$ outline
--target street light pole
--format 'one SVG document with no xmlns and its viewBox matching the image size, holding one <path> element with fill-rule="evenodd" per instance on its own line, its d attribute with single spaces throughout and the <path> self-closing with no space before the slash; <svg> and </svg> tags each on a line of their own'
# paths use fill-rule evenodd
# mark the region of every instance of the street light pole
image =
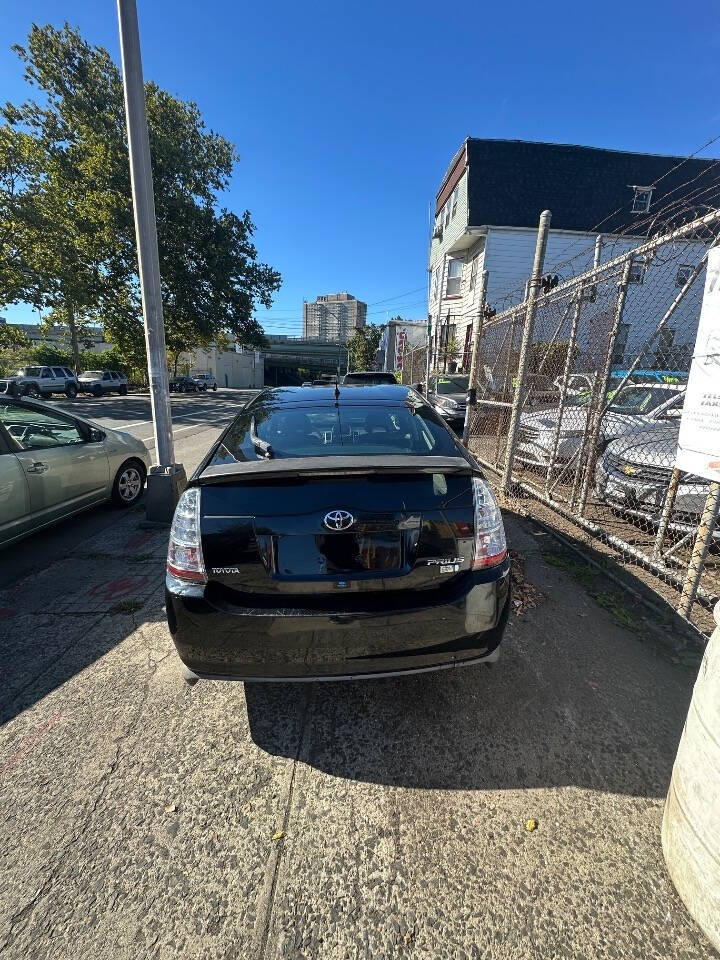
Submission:
<svg viewBox="0 0 720 960">
<path fill-rule="evenodd" d="M 156 455 L 158 466 L 152 468 L 148 477 L 147 511 L 148 519 L 164 521 L 171 518 L 177 498 L 186 481 L 183 466 L 175 463 L 160 278 L 155 209 L 136 4 L 136 0 L 117 0 L 129 155 L 139 274 L 145 330 L 149 382 Z"/>
</svg>

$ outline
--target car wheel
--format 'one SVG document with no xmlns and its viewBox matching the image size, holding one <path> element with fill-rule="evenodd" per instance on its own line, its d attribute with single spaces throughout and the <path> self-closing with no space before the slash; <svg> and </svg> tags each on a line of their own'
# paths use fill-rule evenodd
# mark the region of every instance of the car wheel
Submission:
<svg viewBox="0 0 720 960">
<path fill-rule="evenodd" d="M 124 385 L 120 387 L 118 393 L 122 396 L 123 396 L 127 395 L 128 391 L 128 387 Z"/>
<path fill-rule="evenodd" d="M 140 460 L 129 460 L 121 465 L 115 477 L 112 492 L 112 501 L 116 506 L 126 508 L 136 503 L 142 493 L 146 472 L 145 467 Z"/>
<path fill-rule="evenodd" d="M 77 396 L 78 390 L 74 384 L 71 383 L 66 385 L 65 394 L 68 399 L 73 399 Z"/>
<path fill-rule="evenodd" d="M 214 390 L 212 391 L 217 391 L 217 384 L 214 384 L 212 388 Z"/>
<path fill-rule="evenodd" d="M 41 397 L 41 393 L 37 385 L 33 384 L 29 384 L 24 388 L 23 395 L 30 397 L 34 399 L 38 399 Z"/>
<path fill-rule="evenodd" d="M 102 388 L 100 385 L 97 384 L 92 387 L 92 392 L 93 396 L 97 397 L 101 397 L 103 393 Z"/>
</svg>

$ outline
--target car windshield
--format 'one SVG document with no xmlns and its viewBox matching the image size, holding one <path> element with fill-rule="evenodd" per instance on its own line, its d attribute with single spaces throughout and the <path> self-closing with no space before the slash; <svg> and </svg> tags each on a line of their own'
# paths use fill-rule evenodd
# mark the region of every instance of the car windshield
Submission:
<svg viewBox="0 0 720 960">
<path fill-rule="evenodd" d="M 676 395 L 676 391 L 671 391 L 658 386 L 632 386 L 624 389 L 614 397 L 608 409 L 612 412 L 624 414 L 647 414 Z"/>
<path fill-rule="evenodd" d="M 444 426 L 437 423 L 434 413 L 427 407 L 419 407 L 415 413 L 407 406 L 357 405 L 292 407 L 280 406 L 270 401 L 255 404 L 236 418 L 210 465 L 263 459 L 267 453 L 274 458 L 317 457 L 334 455 L 365 456 L 375 454 L 393 454 L 457 456 L 458 451 L 454 441 Z"/>
<path fill-rule="evenodd" d="M 22 368 L 18 371 L 18 375 L 25 376 L 38 377 L 42 375 L 42 367 L 36 366 Z"/>
<path fill-rule="evenodd" d="M 85 378 L 95 378 L 102 377 L 104 371 L 85 371 L 81 376 Z"/>
<path fill-rule="evenodd" d="M 467 392 L 469 384 L 469 377 L 465 376 L 460 376 L 456 377 L 439 377 L 437 383 L 436 392 L 442 395 L 463 393 Z"/>
</svg>

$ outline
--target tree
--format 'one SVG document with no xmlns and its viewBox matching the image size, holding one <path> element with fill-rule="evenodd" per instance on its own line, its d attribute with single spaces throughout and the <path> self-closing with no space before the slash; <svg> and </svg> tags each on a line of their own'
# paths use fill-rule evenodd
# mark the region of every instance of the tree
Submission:
<svg viewBox="0 0 720 960">
<path fill-rule="evenodd" d="M 376 354 L 379 348 L 384 326 L 369 325 L 364 327 L 359 327 L 355 329 L 347 345 L 349 357 L 349 366 L 351 370 L 372 370 L 375 364 Z"/>
<path fill-rule="evenodd" d="M 106 50 L 88 44 L 67 23 L 61 30 L 48 26 L 31 28 L 26 47 L 14 47 L 25 66 L 25 79 L 41 93 L 40 101 L 4 106 L 0 159 L 1 213 L 8 207 L 13 219 L 13 239 L 9 242 L 0 232 L 0 304 L 23 300 L 50 311 L 67 329 L 77 365 L 84 326 L 102 318 L 107 334 L 122 355 L 135 361 L 144 351 L 121 75 Z M 247 210 L 241 217 L 218 205 L 218 194 L 227 188 L 237 159 L 233 145 L 218 134 L 206 130 L 199 109 L 147 83 L 146 94 L 166 331 L 169 349 L 176 351 L 212 342 L 221 331 L 231 331 L 240 343 L 255 344 L 262 341 L 262 330 L 252 315 L 256 302 L 269 306 L 280 283 L 279 273 L 259 261 L 251 240 L 254 227 Z"/>
<path fill-rule="evenodd" d="M 29 347 L 30 342 L 23 331 L 17 327 L 9 325 L 4 323 L 0 323 L 0 349 L 14 349 L 24 347 Z"/>
</svg>

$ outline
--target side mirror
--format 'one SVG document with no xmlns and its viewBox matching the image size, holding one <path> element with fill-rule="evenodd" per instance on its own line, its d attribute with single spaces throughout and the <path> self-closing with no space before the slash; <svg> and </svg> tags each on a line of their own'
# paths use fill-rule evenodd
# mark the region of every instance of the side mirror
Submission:
<svg viewBox="0 0 720 960">
<path fill-rule="evenodd" d="M 102 431 L 96 428 L 90 428 L 88 436 L 88 442 L 101 442 L 106 438 L 106 434 Z"/>
</svg>

